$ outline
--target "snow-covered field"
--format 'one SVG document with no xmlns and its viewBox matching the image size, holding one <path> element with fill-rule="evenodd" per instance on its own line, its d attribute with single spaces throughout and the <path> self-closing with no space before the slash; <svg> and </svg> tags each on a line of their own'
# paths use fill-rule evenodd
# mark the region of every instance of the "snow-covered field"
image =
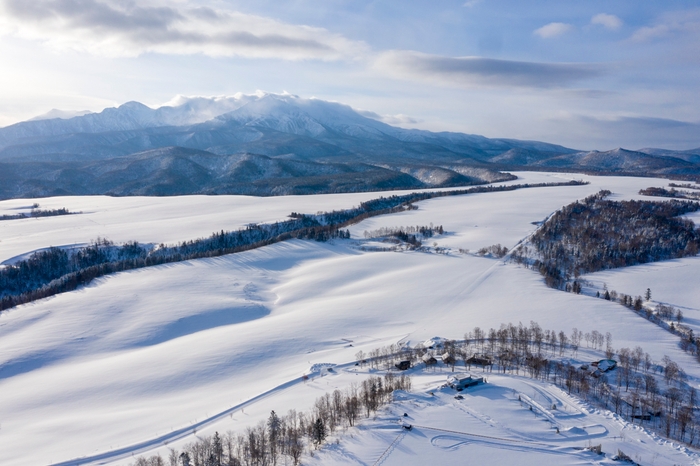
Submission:
<svg viewBox="0 0 700 466">
<path fill-rule="evenodd" d="M 416 343 L 437 335 L 456 339 L 476 327 L 498 327 L 502 323 L 536 321 L 546 329 L 612 332 L 614 347 L 643 345 L 655 360 L 668 355 L 684 368 L 697 388 L 700 366 L 678 348 L 676 337 L 613 302 L 547 289 L 537 273 L 499 260 L 456 252 L 501 243 L 509 249 L 536 229 L 536 223 L 564 205 L 606 188 L 612 190 L 614 199 L 638 198 L 639 188 L 667 185 L 665 180 L 536 173 L 520 173 L 522 179 L 511 183 L 587 179 L 589 186 L 556 187 L 441 198 L 418 203 L 419 210 L 372 218 L 350 228 L 354 239 L 322 243 L 295 240 L 239 254 L 154 267 L 104 277 L 84 288 L 1 313 L 0 317 L 0 465 L 85 464 L 80 457 L 94 457 L 94 463 L 127 464 L 137 455 L 191 442 L 197 433 L 243 429 L 268 416 L 270 410 L 307 409 L 316 397 L 359 376 L 350 372 L 334 381 L 326 376 L 304 384 L 300 378 L 316 363 L 352 364 L 355 353 L 401 341 Z M 36 200 L 45 209 L 65 207 L 83 214 L 0 222 L 0 262 L 43 247 L 85 243 L 99 236 L 118 242 L 166 243 L 204 236 L 218 230 L 283 219 L 292 211 L 309 213 L 350 207 L 378 193 L 258 198 L 239 196 L 163 198 L 63 197 Z M 365 231 L 387 226 L 432 224 L 444 226 L 445 234 L 430 240 L 452 250 L 448 255 L 422 252 L 365 252 L 357 247 Z M 654 298 L 677 304 L 671 280 L 693 286 L 693 275 L 669 275 L 659 272 L 652 287 Z M 520 423 L 521 414 L 510 414 L 507 396 L 498 393 L 492 407 L 481 407 L 478 397 L 464 401 L 471 409 L 503 411 L 503 424 Z M 461 454 L 474 442 L 448 436 L 429 442 L 440 455 Z M 565 447 L 556 464 L 586 463 L 588 455 Z M 424 409 L 425 423 L 436 421 L 450 400 L 440 399 Z M 31 206 L 34 200 L 0 201 L 0 215 Z M 649 284 L 614 285 L 612 275 L 607 286 L 629 293 L 641 293 Z M 504 461 L 520 453 L 481 445 L 482 455 L 493 455 L 502 450 Z M 522 455 L 537 462 L 550 461 L 535 449 Z M 653 442 L 649 451 L 663 457 L 666 447 Z M 444 420 L 459 425 L 462 410 Z M 499 379 L 498 383 L 509 390 L 518 382 Z M 699 258 L 681 260 L 693 271 Z M 376 448 L 362 451 L 370 457 L 382 447 L 375 438 Z M 603 412 L 597 422 L 611 428 Z M 472 431 L 468 423 L 454 431 Z M 400 462 L 411 465 L 407 454 Z M 421 443 L 408 443 L 416 451 Z"/>
</svg>

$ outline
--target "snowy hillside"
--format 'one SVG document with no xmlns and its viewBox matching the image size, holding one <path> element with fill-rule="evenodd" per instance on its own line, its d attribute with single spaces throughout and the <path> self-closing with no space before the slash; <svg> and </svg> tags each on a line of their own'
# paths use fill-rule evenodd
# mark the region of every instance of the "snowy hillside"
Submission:
<svg viewBox="0 0 700 466">
<path fill-rule="evenodd" d="M 478 326 L 485 329 L 509 322 L 538 322 L 548 329 L 611 332 L 615 348 L 642 346 L 656 362 L 667 355 L 684 369 L 692 386 L 700 385 L 700 365 L 678 347 L 678 337 L 614 302 L 546 288 L 539 273 L 501 260 L 475 255 L 476 249 L 498 243 L 511 248 L 534 231 L 540 221 L 564 205 L 607 188 L 615 199 L 639 198 L 638 190 L 664 180 L 519 172 L 521 179 L 510 183 L 587 179 L 591 185 L 527 189 L 441 198 L 417 203 L 417 210 L 371 218 L 350 228 L 352 239 L 327 242 L 293 240 L 242 253 L 141 269 L 100 278 L 87 287 L 0 313 L 0 440 L 0 462 L 4 465 L 49 464 L 129 464 L 135 457 L 182 447 L 205 435 L 231 430 L 240 432 L 266 418 L 271 411 L 308 410 L 316 397 L 361 379 L 353 370 L 356 353 L 399 342 L 415 344 L 436 336 L 458 339 Z M 419 425 L 484 434 L 476 419 L 493 418 L 493 437 L 503 438 L 517 431 L 529 442 L 545 442 L 546 448 L 503 449 L 503 443 L 474 443 L 474 439 L 431 431 L 429 438 L 404 439 L 388 464 L 424 464 L 423 450 L 448 460 L 475 447 L 479 458 L 525 458 L 533 464 L 554 459 L 563 464 L 579 464 L 591 458 L 575 448 L 588 446 L 589 440 L 640 455 L 643 464 L 697 464 L 697 455 L 577 402 L 549 386 L 525 387 L 522 381 L 494 377 L 493 387 L 465 399 L 463 405 L 442 395 L 433 402 L 423 399 L 439 377 L 417 376 L 417 392 L 389 410 L 409 411 Z M 0 222 L 0 262 L 43 248 L 87 243 L 99 236 L 119 242 L 170 243 L 252 223 L 282 220 L 290 213 L 349 208 L 378 194 L 353 194 L 263 198 L 239 196 L 150 198 L 61 197 L 36 200 L 44 209 L 65 207 L 81 214 Z M 361 427 L 355 440 L 344 440 L 303 464 L 372 464 L 399 433 L 385 428 L 396 415 L 389 412 Z M 364 230 L 431 223 L 444 226 L 444 233 L 431 238 L 426 251 L 373 252 L 364 238 Z M 561 430 L 569 429 L 560 451 L 552 453 L 549 424 L 528 425 L 529 415 L 513 401 L 512 389 L 582 411 L 578 419 L 556 413 Z M 692 286 L 693 274 L 665 275 L 653 276 L 660 299 L 688 304 L 686 295 L 675 295 L 673 282 Z M 0 201 L 0 214 L 28 210 L 35 200 Z M 317 371 L 325 363 L 339 364 L 335 375 Z M 687 309 L 687 320 L 698 321 L 697 310 Z M 649 286 L 630 277 L 629 288 Z M 696 257 L 682 260 L 693 268 Z"/>
</svg>

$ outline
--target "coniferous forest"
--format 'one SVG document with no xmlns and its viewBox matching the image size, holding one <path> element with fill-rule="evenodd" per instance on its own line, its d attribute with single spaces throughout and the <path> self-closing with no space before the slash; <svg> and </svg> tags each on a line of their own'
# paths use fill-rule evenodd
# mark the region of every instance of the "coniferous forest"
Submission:
<svg viewBox="0 0 700 466">
<path fill-rule="evenodd" d="M 522 261 L 533 252 L 536 257 L 533 266 L 541 272 L 550 287 L 561 288 L 573 277 L 601 270 L 696 255 L 700 244 L 700 234 L 692 221 L 680 216 L 700 210 L 700 204 L 696 202 L 673 200 L 663 202 L 641 201 L 614 201 L 605 199 L 611 192 L 602 191 L 594 195 L 568 205 L 553 214 L 529 240 L 529 245 L 514 253 L 513 258 L 518 261 Z M 529 251 L 530 245 L 536 251 Z"/>
</svg>

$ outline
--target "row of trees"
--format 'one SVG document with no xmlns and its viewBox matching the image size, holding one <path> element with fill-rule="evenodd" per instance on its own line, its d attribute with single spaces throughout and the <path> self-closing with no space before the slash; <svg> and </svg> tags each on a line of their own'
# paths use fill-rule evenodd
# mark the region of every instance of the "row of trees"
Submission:
<svg viewBox="0 0 700 466">
<path fill-rule="evenodd" d="M 422 247 L 422 241 L 432 237 L 436 234 L 443 234 L 444 230 L 442 226 L 433 226 L 432 223 L 428 226 L 388 227 L 382 227 L 376 230 L 368 231 L 364 231 L 364 238 L 380 238 L 388 242 L 393 242 L 398 244 L 405 243 L 412 249 L 416 249 Z"/>
<path fill-rule="evenodd" d="M 681 190 L 677 190 L 673 187 L 669 189 L 657 187 L 648 187 L 650 188 L 643 189 L 639 191 L 639 194 L 644 195 L 651 196 L 664 197 L 684 199 L 700 199 L 700 193 L 685 191 Z M 688 187 L 687 185 L 682 187 Z"/>
<path fill-rule="evenodd" d="M 70 212 L 67 208 L 51 209 L 46 210 L 38 208 L 38 204 L 35 204 L 36 207 L 33 207 L 31 211 L 27 214 L 21 213 L 10 215 L 5 214 L 0 217 L 0 221 L 5 220 L 13 220 L 30 218 L 45 217 L 57 216 L 74 214 L 77 212 Z"/>
<path fill-rule="evenodd" d="M 700 185 L 696 184 L 686 183 L 677 183 L 671 182 L 670 181 L 669 186 L 673 188 L 684 188 L 689 189 L 700 190 Z"/>
<path fill-rule="evenodd" d="M 504 257 L 508 253 L 508 249 L 504 246 L 503 247 L 500 243 L 493 245 L 488 247 L 484 247 L 479 249 L 476 253 L 482 256 L 489 254 L 495 257 L 500 258 Z"/>
<path fill-rule="evenodd" d="M 338 430 L 354 426 L 363 417 L 369 417 L 384 405 L 392 401 L 392 393 L 396 390 L 411 390 L 411 378 L 405 374 L 396 375 L 390 372 L 383 377 L 371 376 L 358 384 L 353 384 L 344 391 L 337 390 L 317 398 L 312 409 L 306 412 L 298 412 L 292 409 L 285 416 L 280 416 L 273 410 L 267 420 L 238 433 L 229 431 L 224 435 L 205 436 L 195 442 L 188 444 L 180 451 L 171 449 L 166 461 L 159 455 L 138 458 L 133 466 L 231 466 L 274 466 L 283 462 L 298 465 L 304 452 L 310 452 L 321 447 L 328 437 Z"/>
<path fill-rule="evenodd" d="M 428 226 L 410 226 L 388 227 L 383 227 L 369 231 L 365 230 L 363 234 L 364 238 L 381 238 L 391 236 L 404 235 L 402 236 L 411 235 L 421 236 L 424 239 L 430 238 L 436 234 L 443 234 L 445 229 L 440 225 L 435 227 L 432 223 Z"/>
<path fill-rule="evenodd" d="M 651 322 L 676 335 L 680 338 L 680 348 L 684 351 L 694 356 L 699 363 L 700 361 L 700 340 L 689 326 L 682 324 L 684 317 L 682 310 L 666 304 L 660 303 L 653 307 L 643 303 L 650 301 L 651 297 L 651 290 L 647 289 L 645 297 L 639 296 L 635 298 L 629 295 L 605 288 L 603 295 L 598 292 L 598 297 L 611 301 L 617 302 L 622 305 L 634 311 Z"/>
<path fill-rule="evenodd" d="M 106 240 L 99 239 L 89 246 L 72 250 L 52 248 L 34 253 L 27 259 L 0 269 L 0 311 L 60 293 L 74 290 L 98 277 L 117 272 L 200 258 L 213 257 L 240 252 L 295 238 L 325 241 L 334 238 L 349 238 L 348 226 L 373 216 L 403 211 L 412 208 L 412 202 L 438 197 L 487 192 L 509 191 L 521 188 L 580 184 L 583 182 L 569 182 L 477 187 L 454 191 L 414 193 L 400 196 L 382 197 L 361 203 L 359 207 L 311 215 L 292 213 L 290 220 L 268 224 L 252 224 L 236 231 L 222 231 L 214 233 L 210 237 L 182 242 L 173 246 L 160 245 L 154 248 L 144 247 L 133 241 L 119 247 Z"/>
<path fill-rule="evenodd" d="M 523 247 L 512 255 L 513 259 L 521 263 L 532 262 L 532 266 L 543 275 L 548 286 L 563 289 L 570 280 L 582 274 L 611 268 L 627 266 L 673 258 L 696 255 L 700 244 L 700 235 L 693 222 L 680 216 L 700 209 L 700 203 L 674 200 L 663 202 L 635 201 L 612 201 L 604 199 L 611 191 L 602 191 L 597 194 L 566 206 L 549 218 L 530 238 L 529 244 L 535 251 Z"/>
</svg>

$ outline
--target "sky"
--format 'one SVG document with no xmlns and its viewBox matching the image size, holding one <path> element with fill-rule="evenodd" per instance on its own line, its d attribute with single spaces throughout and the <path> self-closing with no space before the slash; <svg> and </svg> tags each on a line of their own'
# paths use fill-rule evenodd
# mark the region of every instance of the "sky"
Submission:
<svg viewBox="0 0 700 466">
<path fill-rule="evenodd" d="M 692 149 L 700 147 L 700 1 L 608 1 L 540 0 L 534 3 L 511 0 L 410 1 L 322 0 L 169 0 L 0 0 L 0 127 L 21 121 L 54 109 L 97 111 L 134 100 L 156 108 L 178 96 L 216 96 L 267 91 L 341 102 L 382 116 L 384 122 L 408 128 L 462 132 L 493 137 L 541 140 L 579 149 L 644 148 Z"/>
</svg>

